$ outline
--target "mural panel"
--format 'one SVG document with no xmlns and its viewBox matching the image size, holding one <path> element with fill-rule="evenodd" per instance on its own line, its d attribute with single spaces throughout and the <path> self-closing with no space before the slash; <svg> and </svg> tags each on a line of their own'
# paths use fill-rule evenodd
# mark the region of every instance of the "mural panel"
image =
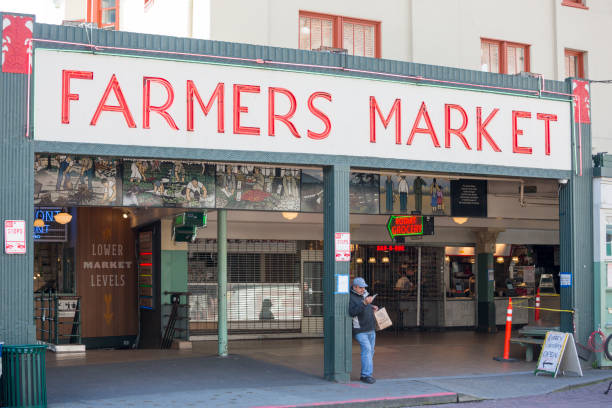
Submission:
<svg viewBox="0 0 612 408">
<path fill-rule="evenodd" d="M 351 173 L 349 189 L 350 203 L 350 212 L 354 213 L 375 214 L 379 214 L 379 181 L 380 177 L 378 174 L 360 173 Z"/>
<path fill-rule="evenodd" d="M 86 206 L 106 206 L 121 205 L 122 199 L 122 186 L 119 168 L 119 160 L 112 158 L 50 154 L 36 154 L 34 163 L 35 181 L 34 205 L 43 205 L 67 206 L 71 205 Z"/>
<path fill-rule="evenodd" d="M 216 208 L 256 210 L 283 211 L 289 210 L 298 212 L 300 208 L 300 169 L 267 168 L 247 165 L 216 165 Z"/>
<path fill-rule="evenodd" d="M 323 212 L 323 171 L 314 169 L 307 169 L 302 170 L 301 185 L 301 212 Z"/>
<path fill-rule="evenodd" d="M 380 194 L 381 198 L 380 207 L 381 214 L 393 214 L 410 213 L 417 211 L 424 215 L 450 215 L 450 180 L 441 178 L 426 178 L 419 176 L 395 175 L 382 175 L 380 183 Z"/>
<path fill-rule="evenodd" d="M 123 206 L 168 207 L 205 208 L 213 208 L 215 204 L 215 192 L 214 183 L 215 171 L 214 166 L 204 162 L 190 161 L 144 160 L 136 160 L 124 159 L 123 164 L 123 185 L 124 189 L 123 200 Z"/>
</svg>

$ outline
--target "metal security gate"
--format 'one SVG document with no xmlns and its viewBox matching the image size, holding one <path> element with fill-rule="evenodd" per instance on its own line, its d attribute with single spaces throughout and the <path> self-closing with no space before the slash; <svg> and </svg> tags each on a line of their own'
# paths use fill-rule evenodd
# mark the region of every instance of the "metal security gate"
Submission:
<svg viewBox="0 0 612 408">
<path fill-rule="evenodd" d="M 394 323 L 390 330 L 398 330 L 406 328 L 427 327 L 440 327 L 444 325 L 443 294 L 444 247 L 434 247 L 409 246 L 405 244 L 383 244 L 381 245 L 356 245 L 351 262 L 352 276 L 363 276 L 369 285 L 367 289 L 370 294 L 378 294 L 375 304 L 385 307 Z"/>
<path fill-rule="evenodd" d="M 228 332 L 233 333 L 255 333 L 300 332 L 303 313 L 303 302 L 300 258 L 296 241 L 257 240 L 228 240 L 227 268 L 228 274 L 227 296 L 228 312 Z M 189 316 L 191 335 L 216 333 L 218 317 L 217 302 L 217 247 L 216 240 L 199 240 L 189 245 L 188 266 L 188 289 L 191 294 Z"/>
</svg>

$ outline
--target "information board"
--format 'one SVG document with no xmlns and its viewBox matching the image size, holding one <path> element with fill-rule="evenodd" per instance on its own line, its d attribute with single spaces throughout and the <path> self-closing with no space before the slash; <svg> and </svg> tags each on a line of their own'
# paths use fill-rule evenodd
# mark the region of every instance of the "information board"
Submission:
<svg viewBox="0 0 612 408">
<path fill-rule="evenodd" d="M 350 261 L 350 233 L 346 232 L 342 232 L 340 233 L 335 233 L 335 260 L 338 261 L 346 261 L 346 262 Z"/>
<path fill-rule="evenodd" d="M 487 180 L 460 179 L 461 180 L 451 180 L 451 215 L 454 217 L 487 217 Z"/>
<path fill-rule="evenodd" d="M 546 335 L 544 343 L 542 347 L 535 372 L 536 375 L 543 373 L 551 374 L 555 378 L 560 370 L 562 374 L 571 372 L 582 377 L 582 372 L 573 336 L 571 333 L 566 333 L 549 331 Z"/>
<path fill-rule="evenodd" d="M 24 220 L 5 220 L 4 225 L 4 232 L 5 254 L 26 254 L 26 229 Z"/>
</svg>

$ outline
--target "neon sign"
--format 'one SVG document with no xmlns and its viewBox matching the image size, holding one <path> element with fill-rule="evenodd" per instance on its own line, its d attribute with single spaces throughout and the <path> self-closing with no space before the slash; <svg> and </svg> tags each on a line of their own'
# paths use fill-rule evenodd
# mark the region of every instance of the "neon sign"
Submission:
<svg viewBox="0 0 612 408">
<path fill-rule="evenodd" d="M 392 215 L 389 219 L 387 226 L 391 238 L 398 236 L 404 236 L 423 235 L 423 217 L 419 215 L 414 215 L 398 216 Z"/>
<path fill-rule="evenodd" d="M 404 252 L 405 250 L 405 246 L 403 245 L 377 245 L 376 249 L 377 251 L 392 252 Z"/>
<path fill-rule="evenodd" d="M 67 227 L 58 223 L 53 219 L 55 215 L 61 212 L 61 208 L 45 207 L 37 207 L 34 211 L 34 219 L 41 219 L 45 225 L 41 227 L 33 226 L 33 237 L 36 242 L 65 242 L 67 239 Z"/>
</svg>

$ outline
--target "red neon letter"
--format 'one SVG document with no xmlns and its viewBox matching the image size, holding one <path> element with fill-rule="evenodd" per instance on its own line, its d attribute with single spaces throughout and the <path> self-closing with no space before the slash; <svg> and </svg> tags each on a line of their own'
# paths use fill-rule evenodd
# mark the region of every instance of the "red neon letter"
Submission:
<svg viewBox="0 0 612 408">
<path fill-rule="evenodd" d="M 460 138 L 467 150 L 472 150 L 468 143 L 463 133 L 467 127 L 468 123 L 468 119 L 467 115 L 465 111 L 460 105 L 452 104 L 445 104 L 445 147 L 450 149 L 450 138 L 451 134 L 454 134 Z M 451 129 L 451 109 L 457 110 L 461 114 L 462 120 L 461 126 L 457 129 Z"/>
<path fill-rule="evenodd" d="M 325 129 L 320 133 L 312 132 L 311 130 L 307 130 L 307 136 L 312 139 L 317 140 L 325 139 L 330 134 L 331 128 L 331 122 L 328 116 L 314 106 L 314 100 L 319 97 L 323 98 L 331 102 L 332 98 L 331 94 L 324 92 L 315 92 L 311 94 L 308 100 L 308 107 L 311 113 L 320 119 L 325 125 Z"/>
<path fill-rule="evenodd" d="M 113 74 L 108 84 L 89 125 L 95 126 L 102 111 L 117 112 L 121 112 L 126 120 L 128 127 L 133 128 L 137 127 L 126 102 L 119 84 L 115 75 Z M 119 106 L 105 105 L 111 90 L 113 91 L 118 102 Z"/>
<path fill-rule="evenodd" d="M 70 124 L 70 100 L 79 100 L 79 95 L 70 93 L 70 80 L 73 78 L 80 79 L 84 79 L 93 80 L 93 72 L 86 71 L 82 71 L 62 70 L 62 97 L 61 104 L 62 108 L 61 115 L 61 123 L 66 124 Z"/>
<path fill-rule="evenodd" d="M 275 136 L 275 121 L 278 120 L 285 124 L 296 138 L 301 138 L 296 128 L 290 121 L 291 117 L 295 114 L 297 107 L 297 103 L 294 95 L 289 90 L 282 88 L 270 87 L 268 97 L 268 136 Z M 275 94 L 278 93 L 285 95 L 289 99 L 290 105 L 289 111 L 284 115 L 279 115 L 275 114 Z"/>
<path fill-rule="evenodd" d="M 538 113 L 537 115 L 537 119 L 540 120 L 544 120 L 545 122 L 545 153 L 546 155 L 550 155 L 550 121 L 557 121 L 557 115 L 552 114 L 548 114 Z"/>
<path fill-rule="evenodd" d="M 377 113 L 382 122 L 385 129 L 387 128 L 391 120 L 391 118 L 395 113 L 395 132 L 396 144 L 401 144 L 401 103 L 400 98 L 396 99 L 387 117 L 385 119 L 374 96 L 370 96 L 370 143 L 376 143 L 376 136 L 375 113 Z"/>
<path fill-rule="evenodd" d="M 218 83 L 218 84 L 205 107 L 204 104 L 192 80 L 187 80 L 187 131 L 194 131 L 194 105 L 193 101 L 194 95 L 197 100 L 205 116 L 207 116 L 211 109 L 215 98 L 217 99 L 218 121 L 218 133 L 224 133 L 224 83 Z"/>
<path fill-rule="evenodd" d="M 523 134 L 523 130 L 518 129 L 518 118 L 531 118 L 531 113 L 522 111 L 513 111 L 512 114 L 513 125 L 512 131 L 513 129 L 513 153 L 532 154 L 532 147 L 526 147 L 518 146 L 518 136 Z"/>
<path fill-rule="evenodd" d="M 495 108 L 486 119 L 483 123 L 482 120 L 482 108 L 477 106 L 477 150 L 482 152 L 482 138 L 484 137 L 495 152 L 501 152 L 501 150 L 492 138 L 486 129 L 486 127 L 499 110 L 498 108 Z"/>
<path fill-rule="evenodd" d="M 240 96 L 241 92 L 256 93 L 260 93 L 260 86 L 234 84 L 233 89 L 233 131 L 235 134 L 256 135 L 260 135 L 260 129 L 257 127 L 249 127 L 240 125 L 240 113 L 248 113 L 248 107 L 240 105 Z"/>
<path fill-rule="evenodd" d="M 418 113 L 415 121 L 412 128 L 410 135 L 408 139 L 407 145 L 411 145 L 414 137 L 416 133 L 420 133 L 429 134 L 435 147 L 440 147 L 437 137 L 426 108 L 425 102 L 423 102 Z M 419 128 L 418 125 L 422 117 L 424 118 L 427 126 L 426 128 Z"/>
<path fill-rule="evenodd" d="M 162 78 L 152 77 L 143 77 L 143 129 L 150 129 L 150 112 L 153 111 L 159 113 L 166 121 L 171 128 L 178 131 L 178 127 L 170 115 L 166 110 L 172 105 L 174 98 L 174 93 L 171 84 L 166 80 Z M 160 84 L 166 89 L 167 95 L 166 102 L 160 106 L 151 106 L 150 101 L 150 90 L 152 82 Z"/>
</svg>

